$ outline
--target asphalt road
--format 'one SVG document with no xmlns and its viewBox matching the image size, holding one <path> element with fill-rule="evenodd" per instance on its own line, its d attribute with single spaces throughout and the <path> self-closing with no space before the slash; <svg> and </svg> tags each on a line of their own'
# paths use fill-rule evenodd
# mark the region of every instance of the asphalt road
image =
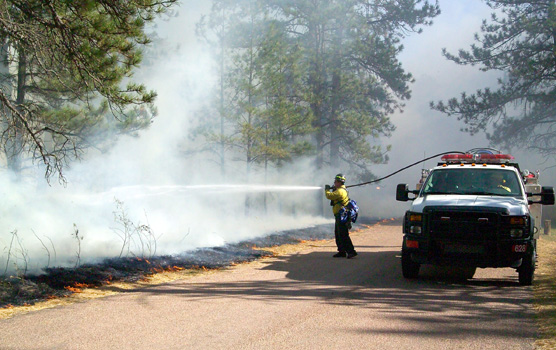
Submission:
<svg viewBox="0 0 556 350">
<path fill-rule="evenodd" d="M 0 349 L 266 349 L 532 349 L 536 331 L 531 303 L 532 289 L 518 285 L 516 272 L 512 269 L 478 269 L 474 279 L 463 283 L 453 280 L 448 272 L 426 267 L 418 280 L 404 280 L 401 275 L 400 261 L 401 227 L 381 225 L 372 227 L 354 234 L 352 238 L 360 256 L 352 260 L 332 258 L 335 248 L 333 241 L 315 245 L 296 253 L 233 267 L 227 270 L 161 285 L 126 292 L 113 296 L 35 312 L 0 321 Z"/>
</svg>

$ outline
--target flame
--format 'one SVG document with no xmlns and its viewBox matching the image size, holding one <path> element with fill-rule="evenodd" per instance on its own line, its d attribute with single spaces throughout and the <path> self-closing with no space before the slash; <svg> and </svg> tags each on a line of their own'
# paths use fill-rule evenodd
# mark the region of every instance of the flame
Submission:
<svg viewBox="0 0 556 350">
<path fill-rule="evenodd" d="M 80 288 L 87 288 L 93 286 L 89 284 L 75 282 L 73 285 L 73 287 Z"/>
<path fill-rule="evenodd" d="M 73 293 L 81 293 L 82 291 L 82 289 L 69 286 L 66 286 L 63 288 Z"/>
<path fill-rule="evenodd" d="M 83 288 L 87 288 L 94 287 L 94 285 L 90 284 L 75 282 L 70 286 L 64 286 L 64 290 L 65 289 L 74 293 L 81 293 Z"/>
<path fill-rule="evenodd" d="M 174 272 L 183 270 L 186 268 L 177 266 L 173 265 L 175 266 L 169 266 L 164 268 L 163 271 L 170 272 Z"/>
</svg>

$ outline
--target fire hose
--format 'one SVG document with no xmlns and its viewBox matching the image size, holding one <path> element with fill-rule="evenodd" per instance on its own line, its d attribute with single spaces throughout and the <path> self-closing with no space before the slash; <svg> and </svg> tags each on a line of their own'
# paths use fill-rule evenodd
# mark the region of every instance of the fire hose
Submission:
<svg viewBox="0 0 556 350">
<path fill-rule="evenodd" d="M 423 162 L 446 154 L 452 154 L 456 153 L 461 154 L 466 154 L 466 152 L 456 151 L 452 151 L 448 152 L 445 152 L 437 154 L 434 155 L 423 159 L 404 167 L 386 176 L 370 181 L 352 185 L 346 186 L 346 188 L 348 188 L 362 186 L 378 182 L 388 178 L 398 173 Z"/>
</svg>

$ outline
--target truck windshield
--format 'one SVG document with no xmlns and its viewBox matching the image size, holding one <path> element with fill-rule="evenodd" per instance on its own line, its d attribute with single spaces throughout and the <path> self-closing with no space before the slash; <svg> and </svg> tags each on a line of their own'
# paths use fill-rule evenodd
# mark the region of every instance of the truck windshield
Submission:
<svg viewBox="0 0 556 350">
<path fill-rule="evenodd" d="M 458 194 L 481 195 L 512 196 L 522 196 L 522 192 L 519 180 L 516 173 L 510 170 L 498 169 L 488 169 L 480 168 L 476 169 L 464 168 L 456 169 L 437 169 L 432 171 L 425 183 L 421 195 L 434 194 Z"/>
</svg>

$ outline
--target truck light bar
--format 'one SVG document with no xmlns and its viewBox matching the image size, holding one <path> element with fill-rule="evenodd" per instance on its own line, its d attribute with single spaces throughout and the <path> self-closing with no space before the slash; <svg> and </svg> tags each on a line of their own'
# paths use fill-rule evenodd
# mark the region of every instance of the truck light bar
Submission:
<svg viewBox="0 0 556 350">
<path fill-rule="evenodd" d="M 465 154 L 448 154 L 441 157 L 441 161 L 448 163 L 464 163 L 468 164 L 475 163 L 496 164 L 500 164 L 507 163 L 515 158 L 511 155 L 507 154 L 479 154 L 481 153 L 473 154 L 467 153 Z"/>
<path fill-rule="evenodd" d="M 441 157 L 442 162 L 443 161 L 458 161 L 471 160 L 473 159 L 473 155 L 471 154 L 448 154 Z"/>
</svg>

